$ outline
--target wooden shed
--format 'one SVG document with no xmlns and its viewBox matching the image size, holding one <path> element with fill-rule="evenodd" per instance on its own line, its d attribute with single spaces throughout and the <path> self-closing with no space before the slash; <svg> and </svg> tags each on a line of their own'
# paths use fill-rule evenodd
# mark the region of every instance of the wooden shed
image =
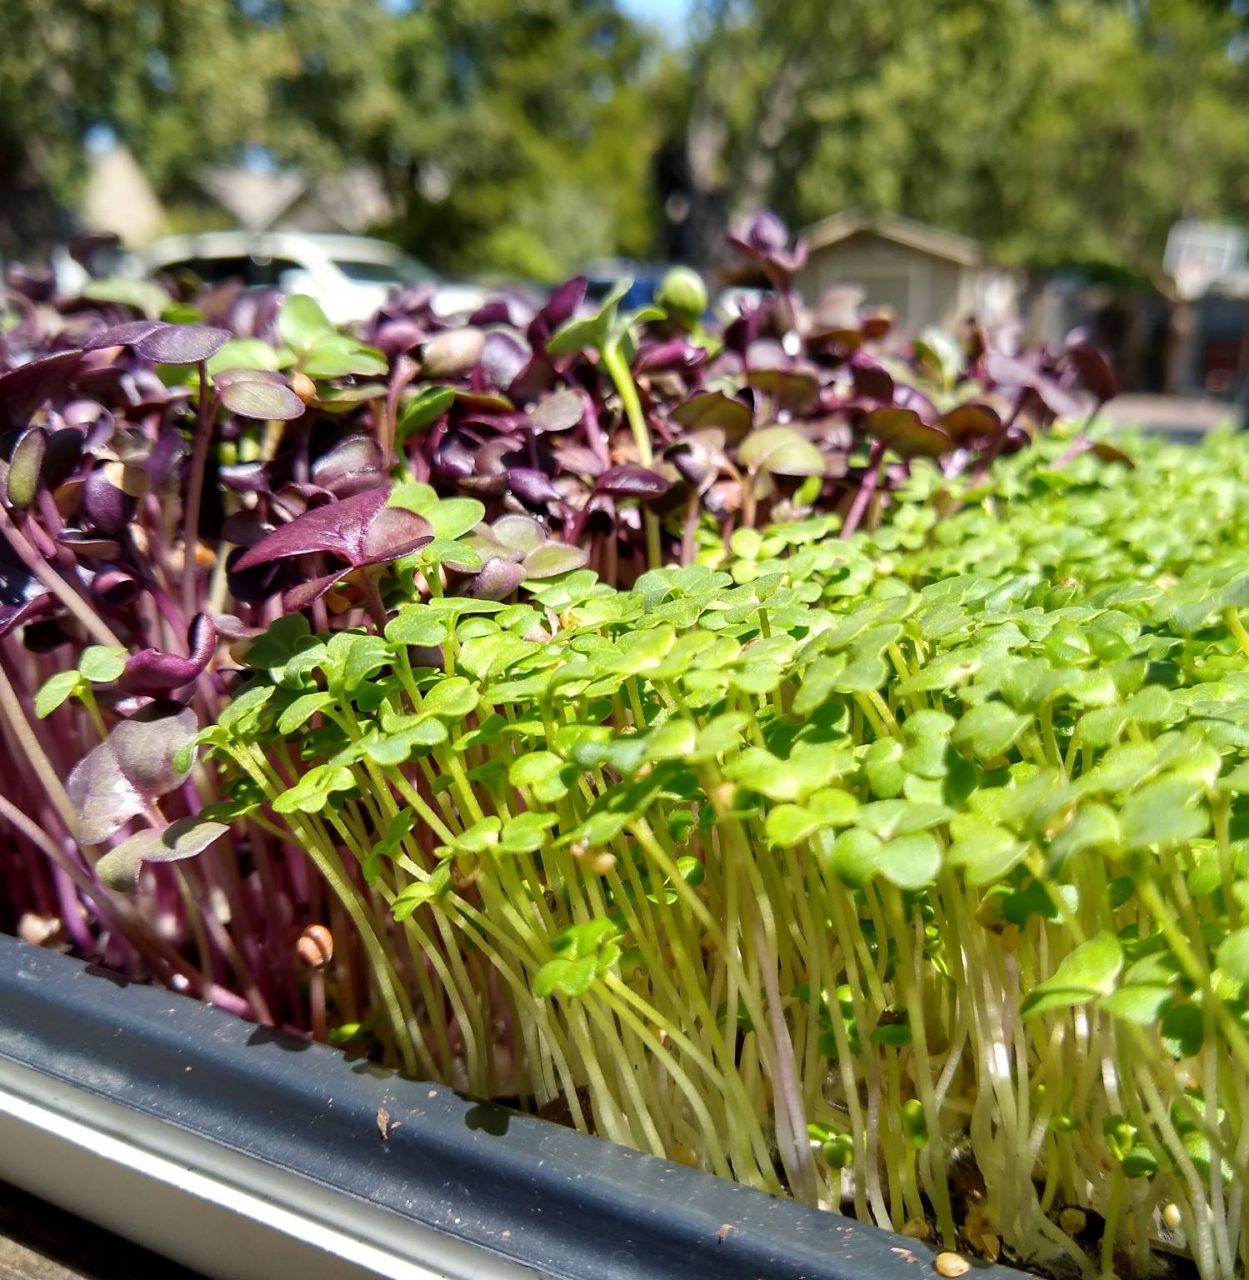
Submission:
<svg viewBox="0 0 1249 1280">
<path fill-rule="evenodd" d="M 1007 320 L 1014 312 L 1018 288 L 1012 275 L 986 264 L 981 246 L 971 239 L 901 217 L 845 211 L 821 220 L 801 233 L 809 248 L 808 264 L 796 278 L 800 293 L 812 305 L 830 288 L 845 287 L 862 290 L 866 303 L 891 308 L 901 329 L 913 333 L 932 323 L 947 328 L 973 312 L 986 321 Z"/>
</svg>

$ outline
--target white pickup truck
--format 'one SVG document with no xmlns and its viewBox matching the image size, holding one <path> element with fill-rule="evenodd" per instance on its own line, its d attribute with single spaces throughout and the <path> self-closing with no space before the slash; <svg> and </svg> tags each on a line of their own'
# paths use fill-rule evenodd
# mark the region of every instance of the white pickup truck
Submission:
<svg viewBox="0 0 1249 1280">
<path fill-rule="evenodd" d="M 448 319 L 466 317 L 487 300 L 488 292 L 479 286 L 443 281 L 428 267 L 387 242 L 363 237 L 279 232 L 223 231 L 161 238 L 141 254 L 145 274 L 188 272 L 208 286 L 236 279 L 248 287 L 275 286 L 287 293 L 313 296 L 333 323 L 348 323 L 365 319 L 382 305 L 393 288 L 432 281 L 436 286 L 431 305 L 436 313 Z"/>
</svg>

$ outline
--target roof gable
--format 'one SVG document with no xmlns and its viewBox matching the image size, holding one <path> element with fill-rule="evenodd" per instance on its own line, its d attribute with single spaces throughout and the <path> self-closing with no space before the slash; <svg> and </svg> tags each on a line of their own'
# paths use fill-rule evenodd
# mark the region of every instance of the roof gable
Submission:
<svg viewBox="0 0 1249 1280">
<path fill-rule="evenodd" d="M 244 229 L 258 231 L 279 227 L 292 230 L 305 229 L 297 224 L 308 221 L 348 233 L 356 233 L 391 216 L 391 207 L 376 173 L 359 165 L 336 174 L 313 178 L 298 171 L 258 171 L 242 167 L 209 169 L 200 179 L 200 187 Z"/>
<path fill-rule="evenodd" d="M 984 261 L 983 251 L 978 242 L 966 237 L 895 215 L 865 213 L 847 209 L 821 220 L 801 233 L 811 252 L 838 244 L 857 234 L 867 233 L 939 258 L 969 267 L 982 265 Z"/>
</svg>

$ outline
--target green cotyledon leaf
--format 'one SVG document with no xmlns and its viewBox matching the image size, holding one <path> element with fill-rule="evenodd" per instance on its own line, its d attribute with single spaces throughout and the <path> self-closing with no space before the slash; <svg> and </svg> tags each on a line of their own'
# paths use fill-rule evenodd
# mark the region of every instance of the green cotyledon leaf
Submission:
<svg viewBox="0 0 1249 1280">
<path fill-rule="evenodd" d="M 1116 936 L 1108 931 L 1102 931 L 1072 951 L 1061 960 L 1052 977 L 1040 983 L 1028 993 L 1021 1007 L 1024 1017 L 1031 1017 L 1047 1011 L 1069 1008 L 1113 992 L 1124 962 L 1123 948 Z"/>
</svg>

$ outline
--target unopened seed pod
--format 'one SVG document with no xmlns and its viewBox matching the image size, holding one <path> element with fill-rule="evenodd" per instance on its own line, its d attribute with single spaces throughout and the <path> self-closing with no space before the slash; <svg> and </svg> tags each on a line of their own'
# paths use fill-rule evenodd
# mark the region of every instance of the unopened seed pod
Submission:
<svg viewBox="0 0 1249 1280">
<path fill-rule="evenodd" d="M 300 936 L 296 947 L 299 960 L 306 966 L 313 969 L 324 969 L 333 959 L 334 947 L 332 935 L 328 928 L 320 924 L 315 924 L 307 927 Z"/>
<path fill-rule="evenodd" d="M 945 1251 L 938 1254 L 935 1260 L 935 1268 L 938 1273 L 949 1280 L 954 1280 L 967 1274 L 971 1267 L 970 1261 L 962 1255 L 951 1251 Z"/>
<path fill-rule="evenodd" d="M 657 295 L 657 301 L 671 312 L 692 323 L 706 311 L 708 304 L 708 295 L 706 285 L 700 275 L 688 267 L 678 266 L 669 269 L 662 280 Z"/>
<path fill-rule="evenodd" d="M 291 379 L 291 388 L 299 398 L 306 404 L 310 403 L 317 395 L 317 389 L 313 380 L 307 375 L 301 372 L 296 372 Z"/>
<path fill-rule="evenodd" d="M 1178 1205 L 1174 1203 L 1168 1203 L 1163 1208 L 1161 1214 L 1162 1223 L 1169 1231 L 1178 1231 L 1182 1225 L 1182 1213 Z"/>
</svg>

